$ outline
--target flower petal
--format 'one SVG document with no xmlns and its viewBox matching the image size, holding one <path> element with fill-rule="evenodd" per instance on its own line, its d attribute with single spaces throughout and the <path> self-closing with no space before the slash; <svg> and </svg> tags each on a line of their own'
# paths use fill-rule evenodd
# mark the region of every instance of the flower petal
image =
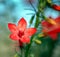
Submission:
<svg viewBox="0 0 60 57">
<path fill-rule="evenodd" d="M 19 39 L 24 43 L 30 43 L 30 38 L 26 36 L 24 36 L 21 38 Z"/>
<path fill-rule="evenodd" d="M 55 20 L 51 18 L 46 18 L 45 21 L 53 25 L 56 25 L 57 24 Z"/>
<path fill-rule="evenodd" d="M 56 27 L 56 28 L 51 29 L 47 32 L 50 34 L 55 33 L 59 33 L 60 31 L 60 27 Z"/>
<path fill-rule="evenodd" d="M 47 29 L 52 27 L 54 26 L 46 21 L 42 21 L 42 25 L 44 29 L 45 27 Z"/>
<path fill-rule="evenodd" d="M 49 30 L 45 28 L 43 29 L 42 30 L 43 33 L 47 33 L 48 31 Z"/>
<path fill-rule="evenodd" d="M 19 40 L 20 39 L 18 35 L 16 34 L 11 34 L 10 37 L 12 40 Z"/>
<path fill-rule="evenodd" d="M 18 23 L 18 26 L 19 30 L 24 31 L 27 25 L 27 23 L 25 19 L 23 18 L 21 18 Z"/>
<path fill-rule="evenodd" d="M 60 16 L 59 16 L 55 19 L 56 23 L 60 25 Z"/>
<path fill-rule="evenodd" d="M 8 22 L 8 27 L 10 31 L 14 33 L 15 32 L 17 32 L 17 28 L 15 24 L 9 23 Z"/>
<path fill-rule="evenodd" d="M 28 28 L 27 30 L 26 28 L 25 34 L 29 36 L 31 36 L 36 33 L 37 29 L 35 28 Z"/>
<path fill-rule="evenodd" d="M 53 33 L 51 34 L 48 35 L 52 38 L 50 39 L 56 40 L 57 38 L 57 33 Z"/>
</svg>

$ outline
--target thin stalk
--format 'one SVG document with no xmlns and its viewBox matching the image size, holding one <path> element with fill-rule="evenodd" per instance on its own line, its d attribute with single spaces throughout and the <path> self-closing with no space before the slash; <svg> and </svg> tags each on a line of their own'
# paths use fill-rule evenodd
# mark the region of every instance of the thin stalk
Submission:
<svg viewBox="0 0 60 57">
<path fill-rule="evenodd" d="M 17 52 L 16 48 L 15 47 L 15 51 L 17 55 L 21 57 L 21 54 Z"/>
<path fill-rule="evenodd" d="M 21 48 L 21 57 L 23 57 L 23 48 Z"/>
<path fill-rule="evenodd" d="M 37 12 L 34 6 L 33 5 L 30 0 L 29 1 L 30 5 L 31 5 L 35 12 Z"/>
<path fill-rule="evenodd" d="M 32 41 L 34 37 L 34 34 L 31 38 L 30 44 L 28 44 L 26 48 L 25 57 L 28 57 L 29 51 L 33 41 Z"/>
</svg>

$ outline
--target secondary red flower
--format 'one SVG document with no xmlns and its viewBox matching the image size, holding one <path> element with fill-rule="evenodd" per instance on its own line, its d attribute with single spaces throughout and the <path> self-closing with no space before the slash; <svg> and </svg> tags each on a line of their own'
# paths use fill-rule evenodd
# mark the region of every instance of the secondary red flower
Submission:
<svg viewBox="0 0 60 57">
<path fill-rule="evenodd" d="M 52 5 L 52 6 L 55 10 L 60 11 L 60 6 L 58 5 Z"/>
<path fill-rule="evenodd" d="M 50 36 L 53 40 L 56 40 L 57 38 L 57 34 L 60 33 L 60 17 L 55 18 L 57 19 L 53 19 L 55 23 L 56 21 L 56 24 L 54 25 L 44 20 L 45 21 L 42 21 L 43 30 L 42 30 L 45 34 Z"/>
<path fill-rule="evenodd" d="M 22 43 L 29 43 L 30 42 L 30 38 L 28 37 L 32 36 L 35 32 L 36 34 L 36 28 L 26 28 L 27 24 L 26 20 L 23 18 L 22 17 L 19 21 L 17 27 L 15 24 L 9 23 L 8 22 L 8 27 L 11 32 L 12 32 L 10 36 L 11 39 L 14 40 L 18 40 L 21 46 Z"/>
</svg>

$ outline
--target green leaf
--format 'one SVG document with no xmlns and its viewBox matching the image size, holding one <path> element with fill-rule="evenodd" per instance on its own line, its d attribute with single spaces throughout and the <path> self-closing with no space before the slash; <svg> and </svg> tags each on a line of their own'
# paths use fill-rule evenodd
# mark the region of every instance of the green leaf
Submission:
<svg viewBox="0 0 60 57">
<path fill-rule="evenodd" d="M 39 12 L 37 12 L 36 15 L 35 27 L 37 28 L 38 27 L 40 23 L 39 16 Z"/>
<path fill-rule="evenodd" d="M 30 26 L 32 24 L 35 16 L 34 14 L 31 18 L 30 22 Z"/>
</svg>

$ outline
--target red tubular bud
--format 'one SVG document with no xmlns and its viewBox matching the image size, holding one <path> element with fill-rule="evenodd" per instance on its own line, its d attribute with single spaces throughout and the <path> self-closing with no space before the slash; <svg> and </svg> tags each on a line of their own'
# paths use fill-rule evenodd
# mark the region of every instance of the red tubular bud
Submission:
<svg viewBox="0 0 60 57">
<path fill-rule="evenodd" d="M 52 5 L 52 8 L 58 11 L 60 11 L 60 6 L 56 5 Z"/>
</svg>

